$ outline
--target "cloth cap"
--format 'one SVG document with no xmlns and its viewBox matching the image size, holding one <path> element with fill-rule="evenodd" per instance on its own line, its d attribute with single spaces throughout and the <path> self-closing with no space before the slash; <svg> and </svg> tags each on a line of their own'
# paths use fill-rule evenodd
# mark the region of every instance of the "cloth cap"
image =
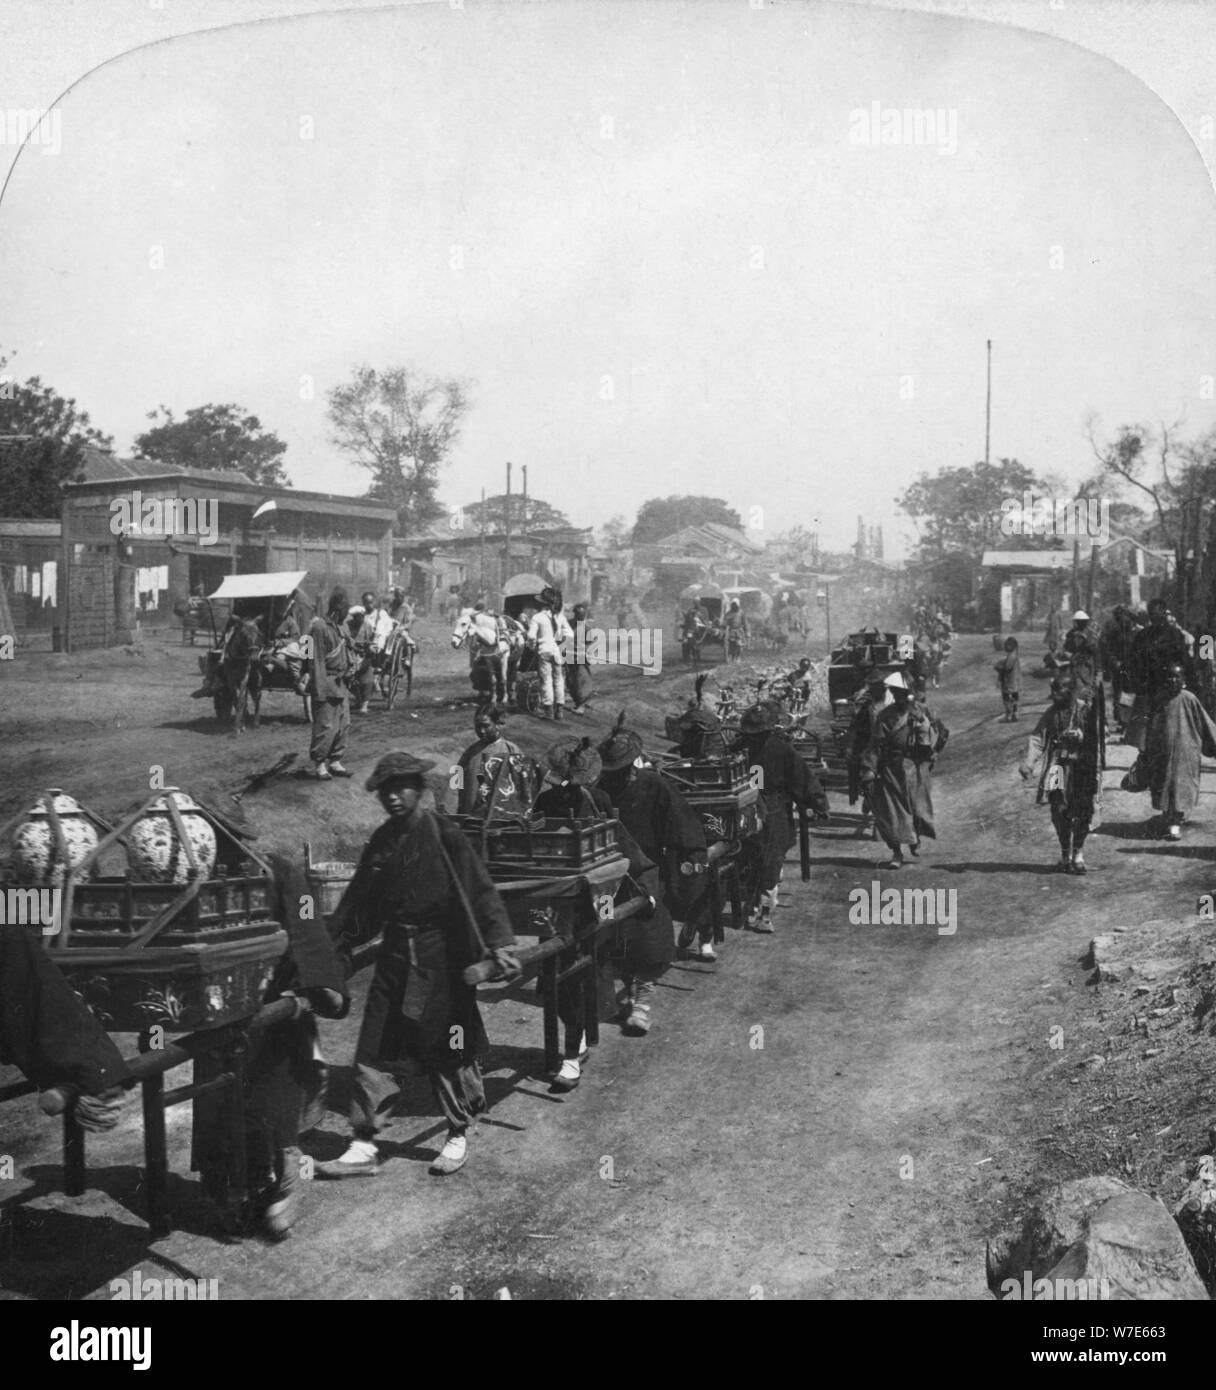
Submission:
<svg viewBox="0 0 1216 1390">
<path fill-rule="evenodd" d="M 547 752 L 547 763 L 552 772 L 563 780 L 580 785 L 590 785 L 597 781 L 603 769 L 603 763 L 600 755 L 592 745 L 589 738 L 568 737 L 555 742 Z"/>
<path fill-rule="evenodd" d="M 420 759 L 405 751 L 395 751 L 387 754 L 380 759 L 365 785 L 367 790 L 375 791 L 387 781 L 397 778 L 422 778 L 425 773 L 435 766 L 434 759 Z"/>
<path fill-rule="evenodd" d="M 598 753 L 602 761 L 603 771 L 616 771 L 633 763 L 643 752 L 643 743 L 640 737 L 633 731 L 621 727 L 599 745 Z"/>
</svg>

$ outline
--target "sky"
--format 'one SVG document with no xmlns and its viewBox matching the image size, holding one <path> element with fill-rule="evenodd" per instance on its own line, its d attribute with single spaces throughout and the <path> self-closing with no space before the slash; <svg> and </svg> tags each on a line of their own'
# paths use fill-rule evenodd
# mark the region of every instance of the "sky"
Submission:
<svg viewBox="0 0 1216 1390">
<path fill-rule="evenodd" d="M 0 350 L 16 350 L 10 373 L 39 376 L 79 402 L 126 453 L 152 410 L 234 400 L 287 442 L 286 470 L 299 487 L 361 494 L 369 478 L 332 445 L 325 394 L 361 363 L 465 379 L 473 404 L 440 486 L 450 506 L 503 490 L 505 461 L 529 465 L 529 488 L 586 527 L 676 491 L 724 496 L 763 537 L 802 523 L 837 550 L 855 539 L 857 515 L 884 526 L 890 557 L 914 538 L 894 499 L 918 474 L 984 457 L 985 340 L 993 340 L 992 454 L 1077 481 L 1093 469 L 1085 421 L 1182 420 L 1191 434 L 1216 425 L 1202 378 L 1216 373 L 1216 221 L 1213 203 L 1216 24 L 1200 4 L 927 4 L 754 5 L 747 0 L 331 5 L 324 14 L 286 3 L 170 0 L 8 0 L 0 13 L 1 171 L 12 162 L 15 111 L 54 108 L 12 169 L 0 206 Z M 915 144 L 896 111 L 939 111 L 931 141 Z M 874 114 L 894 143 L 863 143 Z"/>
</svg>

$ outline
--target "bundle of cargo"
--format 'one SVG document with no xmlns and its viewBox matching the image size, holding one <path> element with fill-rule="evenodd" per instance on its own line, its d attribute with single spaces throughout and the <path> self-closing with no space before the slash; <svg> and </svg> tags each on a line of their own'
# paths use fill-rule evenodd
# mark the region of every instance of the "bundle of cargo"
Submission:
<svg viewBox="0 0 1216 1390">
<path fill-rule="evenodd" d="M 172 1032 L 186 1032 L 233 1022 L 257 1013 L 276 963 L 286 951 L 287 937 L 276 917 L 273 871 L 225 818 L 175 787 L 153 793 L 139 808 L 96 837 L 64 874 L 53 931 L 42 930 L 49 954 L 107 1031 L 137 1033 L 157 1024 Z"/>
</svg>

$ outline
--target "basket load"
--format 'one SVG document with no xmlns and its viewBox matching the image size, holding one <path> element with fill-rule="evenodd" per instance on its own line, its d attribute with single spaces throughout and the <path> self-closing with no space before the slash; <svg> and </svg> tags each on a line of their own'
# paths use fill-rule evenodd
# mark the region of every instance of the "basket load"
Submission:
<svg viewBox="0 0 1216 1390">
<path fill-rule="evenodd" d="M 172 1031 L 189 1031 L 230 1022 L 256 1013 L 288 940 L 277 918 L 273 871 L 226 819 L 177 788 L 160 790 L 111 828 L 99 823 L 84 852 L 72 860 L 63 877 L 58 930 L 43 937 L 49 953 L 105 1028 L 111 1031 L 141 1031 L 156 1024 Z M 19 874 L 28 871 L 30 833 L 17 826 L 10 862 Z"/>
</svg>

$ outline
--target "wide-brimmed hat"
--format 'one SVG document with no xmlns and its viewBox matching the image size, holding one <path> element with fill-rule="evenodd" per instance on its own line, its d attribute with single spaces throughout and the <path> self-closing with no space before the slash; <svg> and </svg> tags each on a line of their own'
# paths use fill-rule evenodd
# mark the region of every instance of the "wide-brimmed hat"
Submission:
<svg viewBox="0 0 1216 1390">
<path fill-rule="evenodd" d="M 1077 609 L 1072 616 L 1072 621 L 1090 621 L 1090 615 L 1082 609 Z"/>
<path fill-rule="evenodd" d="M 595 784 L 603 769 L 603 761 L 589 737 L 578 738 L 568 737 L 557 741 L 547 751 L 547 764 L 552 773 L 562 780 L 581 785 Z"/>
<path fill-rule="evenodd" d="M 751 706 L 744 711 L 740 719 L 740 729 L 745 732 L 761 732 L 776 729 L 778 716 L 773 705 L 763 700 Z"/>
<path fill-rule="evenodd" d="M 893 689 L 908 689 L 909 685 L 902 671 L 894 671 L 884 679 L 883 684 Z"/>
<path fill-rule="evenodd" d="M 422 778 L 424 774 L 436 765 L 433 759 L 420 759 L 405 751 L 395 751 L 387 754 L 380 759 L 365 785 L 367 790 L 374 791 L 388 781 L 399 778 Z"/>
<path fill-rule="evenodd" d="M 602 761 L 603 771 L 608 772 L 619 770 L 629 765 L 642 755 L 644 748 L 642 740 L 639 735 L 625 727 L 625 712 L 623 709 L 611 734 L 598 745 L 598 753 Z"/>
</svg>

